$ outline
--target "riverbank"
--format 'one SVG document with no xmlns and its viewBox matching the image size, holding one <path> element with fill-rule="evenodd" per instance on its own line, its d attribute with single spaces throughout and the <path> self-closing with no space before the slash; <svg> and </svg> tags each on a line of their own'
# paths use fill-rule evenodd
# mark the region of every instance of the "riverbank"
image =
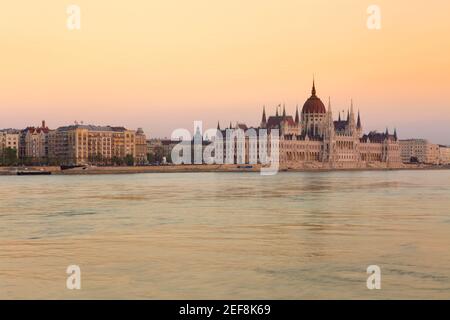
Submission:
<svg viewBox="0 0 450 320">
<path fill-rule="evenodd" d="M 80 175 L 103 174 L 127 174 L 150 173 L 171 173 L 194 172 L 258 172 L 262 169 L 260 165 L 231 165 L 225 164 L 223 165 L 178 165 L 146 166 L 122 167 L 119 166 L 103 167 L 90 166 L 82 168 L 77 168 L 66 170 L 62 170 L 57 166 L 40 166 L 18 167 L 0 167 L 0 175 L 15 175 L 19 172 L 29 172 L 42 171 L 57 175 Z M 279 171 L 288 172 L 313 172 L 336 171 L 362 171 L 385 170 L 445 170 L 450 169 L 450 166 L 420 165 L 411 164 L 394 167 L 386 167 L 372 166 L 353 168 L 352 167 L 334 168 L 327 167 L 311 164 L 308 166 L 297 167 L 291 166 L 281 166 Z"/>
</svg>

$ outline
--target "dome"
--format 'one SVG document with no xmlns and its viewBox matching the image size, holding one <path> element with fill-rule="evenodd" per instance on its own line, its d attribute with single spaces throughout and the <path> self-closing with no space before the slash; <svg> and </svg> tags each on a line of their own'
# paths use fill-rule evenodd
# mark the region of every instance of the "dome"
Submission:
<svg viewBox="0 0 450 320">
<path fill-rule="evenodd" d="M 311 96 L 305 103 L 302 110 L 302 113 L 326 113 L 326 109 L 322 101 L 316 95 L 315 85 L 313 82 L 312 94 Z"/>
</svg>

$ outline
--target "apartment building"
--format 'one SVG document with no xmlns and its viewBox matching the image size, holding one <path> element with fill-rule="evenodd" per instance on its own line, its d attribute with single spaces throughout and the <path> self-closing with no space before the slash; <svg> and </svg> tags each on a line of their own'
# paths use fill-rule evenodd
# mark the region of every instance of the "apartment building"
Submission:
<svg viewBox="0 0 450 320">
<path fill-rule="evenodd" d="M 450 163 L 450 146 L 440 145 L 439 146 L 439 163 L 443 165 L 449 165 Z"/>
<path fill-rule="evenodd" d="M 439 145 L 430 143 L 430 142 L 424 139 L 407 139 L 405 140 L 400 140 L 400 151 L 403 164 L 404 163 L 408 163 L 415 162 L 427 164 L 440 164 L 440 149 Z"/>
<path fill-rule="evenodd" d="M 126 161 L 130 161 L 134 162 L 136 155 L 136 132 L 122 127 L 83 125 L 76 124 L 76 125 L 61 127 L 49 134 L 49 157 L 56 163 L 72 165 L 95 164 L 121 164 Z"/>
<path fill-rule="evenodd" d="M 39 164 L 48 162 L 48 135 L 50 131 L 46 124 L 43 120 L 40 127 L 28 127 L 20 132 L 19 143 L 19 155 L 20 159 L 26 163 Z"/>
<path fill-rule="evenodd" d="M 16 154 L 18 158 L 19 154 L 19 148 L 20 132 L 19 130 L 11 129 L 7 129 L 3 130 L 0 130 L 0 153 L 2 153 L 6 148 L 10 148 L 16 150 Z"/>
</svg>

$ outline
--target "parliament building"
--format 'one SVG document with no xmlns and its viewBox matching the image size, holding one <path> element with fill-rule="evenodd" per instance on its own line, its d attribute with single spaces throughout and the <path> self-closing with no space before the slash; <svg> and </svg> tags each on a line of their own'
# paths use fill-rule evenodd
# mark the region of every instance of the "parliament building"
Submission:
<svg viewBox="0 0 450 320">
<path fill-rule="evenodd" d="M 249 128 L 244 124 L 229 125 L 231 130 L 221 130 L 218 124 L 218 135 L 222 134 L 223 139 L 215 139 L 215 161 L 221 163 L 260 163 L 260 151 L 261 145 L 251 142 L 246 133 L 244 139 L 237 138 L 236 144 L 226 143 L 227 134 L 234 129 L 239 129 L 243 132 L 253 131 L 258 133 L 262 129 L 266 129 L 270 138 L 272 129 L 277 129 L 279 136 L 279 161 L 282 166 L 296 168 L 366 168 L 370 167 L 391 168 L 397 168 L 402 166 L 400 146 L 396 130 L 391 135 L 387 129 L 381 133 L 373 131 L 364 135 L 360 113 L 355 115 L 352 102 L 345 118 L 339 113 L 338 119 L 334 120 L 330 101 L 327 108 L 317 95 L 314 81 L 311 95 L 305 102 L 300 114 L 297 107 L 295 118 L 287 114 L 284 106 L 280 115 L 278 106 L 274 116 L 267 117 L 265 107 L 263 109 L 261 122 L 258 128 Z M 270 150 L 270 141 L 266 147 Z"/>
</svg>

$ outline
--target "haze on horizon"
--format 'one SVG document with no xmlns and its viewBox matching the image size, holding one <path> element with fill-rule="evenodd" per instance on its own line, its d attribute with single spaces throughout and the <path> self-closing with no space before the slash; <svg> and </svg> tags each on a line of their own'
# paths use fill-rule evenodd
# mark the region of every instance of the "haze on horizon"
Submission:
<svg viewBox="0 0 450 320">
<path fill-rule="evenodd" d="M 29 1 L 17 0 L 2 5 L 0 16 L 0 31 L 2 58 L 0 62 L 1 107 L 0 128 L 21 127 L 40 124 L 43 119 L 52 128 L 80 121 L 91 124 L 123 125 L 129 128 L 142 127 L 151 138 L 169 136 L 174 128 L 193 129 L 193 121 L 202 120 L 205 128 L 216 128 L 218 119 L 223 127 L 238 121 L 253 126 L 259 125 L 263 104 L 269 114 L 274 114 L 276 105 L 285 103 L 288 114 L 294 114 L 296 104 L 301 108 L 310 94 L 312 78 L 315 74 L 317 94 L 325 104 L 330 95 L 335 119 L 340 111 L 347 110 L 353 97 L 355 109 L 361 110 L 364 132 L 397 128 L 400 138 L 426 138 L 436 143 L 450 144 L 450 21 L 448 17 L 450 2 L 443 0 L 415 1 L 386 1 L 343 0 L 335 3 L 324 0 L 281 0 L 215 1 L 197 0 L 188 2 L 135 0 L 98 1 L 74 0 L 81 9 L 81 31 L 69 31 L 66 26 L 66 1 L 56 0 Z M 370 30 L 366 27 L 367 7 L 376 3 L 382 10 L 382 30 Z"/>
</svg>

